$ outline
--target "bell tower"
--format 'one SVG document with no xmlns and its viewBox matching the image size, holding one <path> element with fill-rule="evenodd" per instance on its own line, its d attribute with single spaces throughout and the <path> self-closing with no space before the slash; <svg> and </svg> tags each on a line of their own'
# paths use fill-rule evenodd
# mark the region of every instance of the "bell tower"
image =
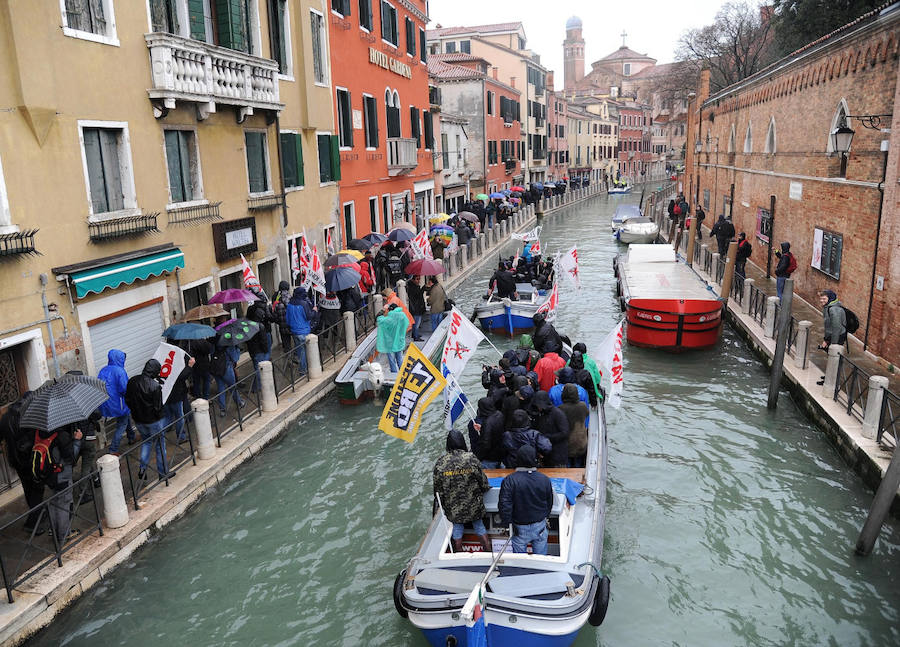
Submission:
<svg viewBox="0 0 900 647">
<path fill-rule="evenodd" d="M 563 44 L 564 50 L 564 91 L 568 95 L 574 92 L 575 84 L 584 78 L 584 40 L 582 36 L 582 20 L 576 16 L 572 16 L 566 23 L 566 38 Z"/>
</svg>

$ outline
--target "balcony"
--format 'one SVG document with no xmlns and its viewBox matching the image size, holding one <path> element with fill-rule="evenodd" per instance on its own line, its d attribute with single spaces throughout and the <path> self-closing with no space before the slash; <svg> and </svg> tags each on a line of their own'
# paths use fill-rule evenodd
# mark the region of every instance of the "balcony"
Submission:
<svg viewBox="0 0 900 647">
<path fill-rule="evenodd" d="M 429 86 L 429 103 L 431 108 L 439 111 L 441 106 L 441 88 L 433 86 Z"/>
<path fill-rule="evenodd" d="M 255 109 L 280 111 L 284 106 L 279 100 L 278 65 L 276 61 L 249 55 L 245 53 L 166 33 L 151 33 L 144 36 L 150 51 L 152 86 L 148 92 L 151 99 L 162 101 L 162 107 L 156 110 L 156 117 L 164 116 L 166 110 L 174 108 L 177 101 L 198 103 L 198 116 L 202 119 L 216 111 L 216 103 L 239 107 L 241 121 Z"/>
<path fill-rule="evenodd" d="M 146 234 L 159 233 L 157 222 L 158 213 L 151 213 L 88 223 L 89 229 L 89 239 L 91 243 L 96 243 L 128 237 L 142 236 Z"/>
<path fill-rule="evenodd" d="M 387 138 L 388 170 L 389 176 L 393 176 L 406 175 L 416 169 L 418 163 L 417 154 L 416 140 L 411 138 Z"/>
<path fill-rule="evenodd" d="M 506 174 L 510 174 L 517 169 L 518 164 L 518 160 L 514 159 L 508 159 L 504 161 Z"/>
</svg>

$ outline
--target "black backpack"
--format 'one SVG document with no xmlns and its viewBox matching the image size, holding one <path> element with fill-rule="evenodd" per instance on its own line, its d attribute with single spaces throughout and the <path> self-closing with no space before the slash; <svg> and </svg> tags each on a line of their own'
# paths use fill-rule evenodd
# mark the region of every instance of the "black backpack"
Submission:
<svg viewBox="0 0 900 647">
<path fill-rule="evenodd" d="M 226 373 L 228 361 L 225 348 L 216 347 L 211 355 L 209 366 L 209 370 L 210 374 L 216 377 L 221 377 Z"/>
<path fill-rule="evenodd" d="M 853 311 L 842 305 L 845 315 L 845 326 L 847 334 L 851 334 L 856 332 L 860 325 L 858 317 Z"/>
</svg>

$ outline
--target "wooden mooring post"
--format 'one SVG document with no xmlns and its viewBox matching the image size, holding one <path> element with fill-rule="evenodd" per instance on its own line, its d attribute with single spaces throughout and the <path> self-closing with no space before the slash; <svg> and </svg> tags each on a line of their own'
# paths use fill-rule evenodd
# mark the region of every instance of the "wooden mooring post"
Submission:
<svg viewBox="0 0 900 647">
<path fill-rule="evenodd" d="M 770 373 L 770 382 L 768 392 L 767 408 L 776 409 L 780 385 L 783 374 L 783 366 L 790 330 L 791 313 L 793 289 L 793 280 L 789 278 L 785 282 L 778 317 L 775 323 L 776 335 L 776 345 Z"/>
<path fill-rule="evenodd" d="M 871 553 L 883 523 L 889 511 L 900 482 L 900 450 L 895 449 L 888 467 L 877 490 L 866 521 L 862 529 L 856 545 L 856 552 L 861 555 L 866 556 Z"/>
<path fill-rule="evenodd" d="M 737 241 L 731 241 L 727 251 L 723 278 L 721 286 L 720 298 L 723 299 L 727 307 L 727 305 L 732 287 L 736 259 L 737 245 Z"/>
</svg>

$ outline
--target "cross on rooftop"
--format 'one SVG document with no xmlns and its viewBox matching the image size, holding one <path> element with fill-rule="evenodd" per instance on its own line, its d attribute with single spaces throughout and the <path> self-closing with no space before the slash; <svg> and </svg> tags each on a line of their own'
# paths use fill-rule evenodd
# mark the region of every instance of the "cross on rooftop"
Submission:
<svg viewBox="0 0 900 647">
<path fill-rule="evenodd" d="M 623 39 L 623 43 L 622 48 L 626 47 L 626 41 L 627 33 L 624 29 L 623 31 L 621 34 L 621 35 Z"/>
</svg>

